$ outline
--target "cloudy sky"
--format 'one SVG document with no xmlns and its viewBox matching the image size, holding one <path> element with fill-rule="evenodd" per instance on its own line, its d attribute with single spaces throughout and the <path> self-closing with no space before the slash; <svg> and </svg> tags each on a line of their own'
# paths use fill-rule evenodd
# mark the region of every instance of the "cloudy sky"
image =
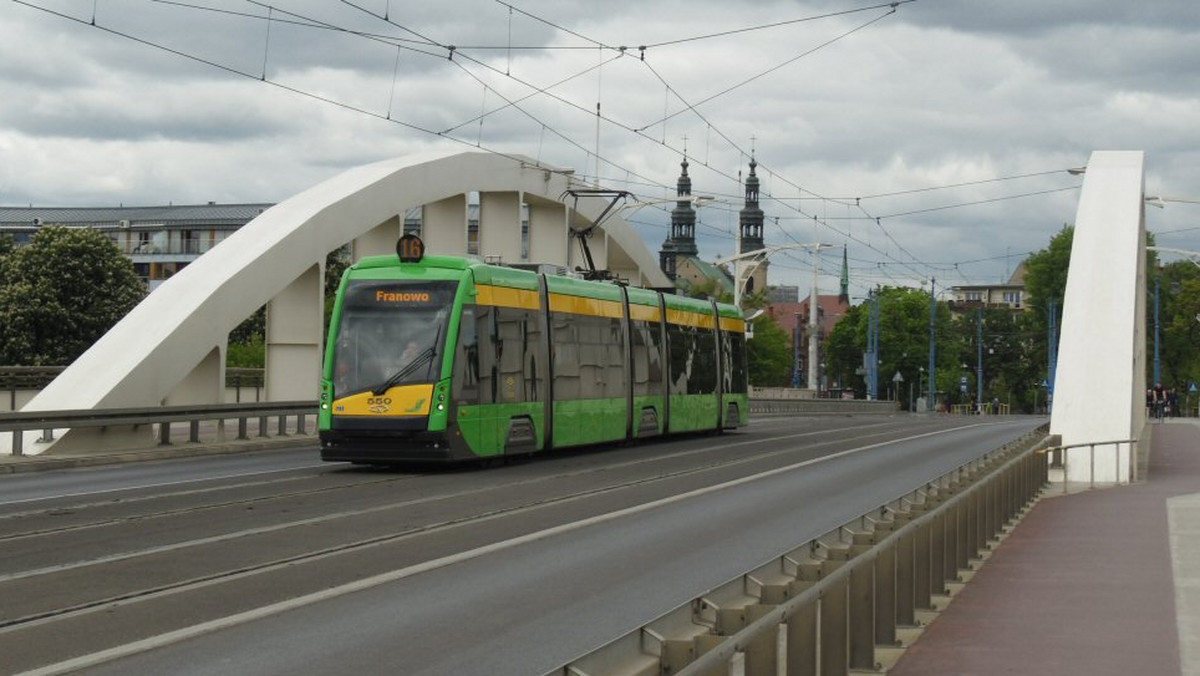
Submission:
<svg viewBox="0 0 1200 676">
<path fill-rule="evenodd" d="M 0 0 L 0 205 L 97 206 L 279 201 L 353 166 L 428 149 L 484 149 L 528 155 L 653 200 L 672 194 L 685 143 L 695 192 L 717 198 L 700 212 L 699 243 L 703 257 L 731 254 L 744 174 L 752 148 L 760 165 L 769 244 L 819 241 L 848 246 L 855 297 L 876 284 L 913 285 L 936 276 L 938 286 L 999 281 L 1075 216 L 1081 178 L 1065 171 L 1085 164 L 1093 150 L 1145 150 L 1147 194 L 1200 200 L 1200 11 L 1193 0 L 1006 0 L 918 0 L 892 6 L 845 0 L 790 2 L 720 0 L 571 2 L 549 0 L 412 2 L 403 0 L 274 0 L 274 5 L 243 0 Z M 1173 203 L 1146 216 L 1161 245 L 1200 251 L 1200 204 Z M 667 235 L 668 212 L 649 206 L 628 216 L 654 252 Z M 808 286 L 809 257 L 800 253 L 773 259 L 771 281 Z M 822 269 L 836 277 L 840 254 L 823 256 Z"/>
</svg>

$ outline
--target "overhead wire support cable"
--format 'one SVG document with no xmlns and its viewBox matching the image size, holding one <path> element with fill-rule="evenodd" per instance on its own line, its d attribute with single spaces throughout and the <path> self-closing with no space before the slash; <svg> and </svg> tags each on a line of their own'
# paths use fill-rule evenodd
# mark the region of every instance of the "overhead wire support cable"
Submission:
<svg viewBox="0 0 1200 676">
<path fill-rule="evenodd" d="M 269 85 L 313 100 L 326 103 L 353 112 L 369 116 L 433 136 L 437 136 L 464 145 L 474 147 L 469 141 L 440 133 L 413 123 L 393 118 L 389 119 L 378 113 L 321 95 L 268 79 L 263 81 L 259 76 L 140 37 L 98 24 L 94 25 L 85 20 L 23 0 L 12 0 L 16 3 L 73 22 L 92 27 L 103 32 L 195 62 L 212 67 L 225 72 Z M 484 148 L 487 152 L 519 162 L 527 162 L 527 159 L 495 149 Z"/>
<path fill-rule="evenodd" d="M 863 200 L 914 194 L 939 190 L 973 186 L 1006 181 L 1066 173 L 1067 169 L 1056 169 L 1056 170 L 1037 172 L 987 179 L 935 186 L 855 197 L 833 198 L 831 199 L 852 200 Z"/>
<path fill-rule="evenodd" d="M 584 40 L 604 49 L 616 50 L 621 48 L 614 47 L 559 25 L 544 18 L 526 11 L 502 0 L 496 0 L 497 3 L 506 7 L 511 11 L 515 11 L 529 18 L 544 24 L 555 29 Z"/>
<path fill-rule="evenodd" d="M 800 18 L 735 29 L 708 34 L 644 45 L 643 49 L 655 48 L 674 45 L 689 42 L 698 41 L 748 32 L 763 30 L 841 16 L 888 7 L 894 9 L 902 4 L 906 4 L 916 0 L 898 0 L 898 1 L 847 10 Z"/>
<path fill-rule="evenodd" d="M 395 22 L 388 17 L 386 13 L 382 16 L 373 12 L 350 0 L 340 0 L 342 3 L 352 7 L 368 15 L 379 19 L 424 41 L 429 45 L 449 50 L 452 54 L 455 46 L 443 44 L 428 37 L 414 30 Z"/>
<path fill-rule="evenodd" d="M 686 104 L 687 107 L 668 115 L 662 119 L 643 125 L 641 129 L 652 127 L 671 119 L 689 110 L 695 111 L 696 106 L 700 106 L 726 95 L 744 86 L 816 52 L 876 23 L 896 12 L 894 5 L 889 11 L 791 58 L 736 84 L 714 94 L 694 104 Z"/>
<path fill-rule="evenodd" d="M 1081 189 L 1082 185 L 1076 185 L 1061 188 L 1025 193 L 994 198 L 941 206 L 884 215 L 877 218 L 895 218 L 899 217 L 933 212 L 1010 200 L 1069 191 Z"/>
</svg>

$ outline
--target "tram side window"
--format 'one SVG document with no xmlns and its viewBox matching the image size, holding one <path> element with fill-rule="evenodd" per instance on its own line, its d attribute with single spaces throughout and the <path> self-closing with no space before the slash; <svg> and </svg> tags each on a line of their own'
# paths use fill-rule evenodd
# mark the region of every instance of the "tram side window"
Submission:
<svg viewBox="0 0 1200 676">
<path fill-rule="evenodd" d="M 542 400 L 544 367 L 541 363 L 538 347 L 541 335 L 536 314 L 532 311 L 508 308 L 494 308 L 494 330 L 496 350 L 496 403 L 507 403 L 537 401 Z"/>
<path fill-rule="evenodd" d="M 744 333 L 724 332 L 723 337 L 725 359 L 723 372 L 724 382 L 724 392 L 738 394 L 747 392 L 745 340 Z"/>
<path fill-rule="evenodd" d="M 602 398 L 625 398 L 627 390 L 625 362 L 628 354 L 626 350 L 622 319 L 610 318 L 597 320 L 601 330 L 600 334 L 605 352 L 605 374 L 601 382 L 597 383 L 598 388 L 602 388 Z"/>
<path fill-rule="evenodd" d="M 560 400 L 614 398 L 625 396 L 625 385 L 623 347 L 621 320 L 617 319 L 560 313 L 552 313 L 555 376 L 555 398 Z"/>
<path fill-rule="evenodd" d="M 716 339 L 716 332 L 712 329 L 697 328 L 695 332 L 696 338 L 696 351 L 693 367 L 692 376 L 689 380 L 688 394 L 712 394 L 716 392 L 716 388 L 718 376 L 717 370 Z"/>
<path fill-rule="evenodd" d="M 631 336 L 633 357 L 633 396 L 661 395 L 662 368 L 660 347 L 662 341 L 660 324 L 636 320 L 631 322 L 632 328 Z"/>
<path fill-rule="evenodd" d="M 462 312 L 457 345 L 455 350 L 453 380 L 453 398 L 460 405 L 486 403 L 480 399 L 486 393 L 490 397 L 490 383 L 485 383 L 481 375 L 490 371 L 481 371 L 481 348 L 478 329 L 482 326 L 485 337 L 489 321 L 486 317 L 489 308 L 464 305 Z M 490 359 L 487 359 L 488 366 L 490 370 Z"/>
<path fill-rule="evenodd" d="M 693 327 L 674 324 L 668 324 L 669 368 L 670 380 L 669 395 L 682 395 L 688 393 L 688 384 L 693 367 L 695 348 L 695 331 Z"/>
</svg>

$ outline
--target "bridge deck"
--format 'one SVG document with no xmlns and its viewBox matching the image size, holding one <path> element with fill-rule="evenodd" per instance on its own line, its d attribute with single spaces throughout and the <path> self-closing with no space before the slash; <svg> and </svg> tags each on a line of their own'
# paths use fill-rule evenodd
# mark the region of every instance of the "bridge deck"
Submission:
<svg viewBox="0 0 1200 676">
<path fill-rule="evenodd" d="M 1042 500 L 890 672 L 892 676 L 935 674 L 1062 674 L 1117 675 L 1200 674 L 1200 423 L 1172 419 L 1154 427 L 1148 479 L 1142 484 Z"/>
</svg>

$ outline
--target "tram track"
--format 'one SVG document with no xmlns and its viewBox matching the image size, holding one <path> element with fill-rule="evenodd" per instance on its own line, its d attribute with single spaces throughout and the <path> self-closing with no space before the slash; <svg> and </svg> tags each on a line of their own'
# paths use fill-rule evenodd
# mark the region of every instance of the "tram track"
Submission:
<svg viewBox="0 0 1200 676">
<path fill-rule="evenodd" d="M 476 525 L 538 509 L 587 499 L 619 491 L 779 457 L 797 452 L 884 438 L 893 435 L 875 432 L 785 448 L 765 453 L 697 465 L 690 468 L 607 484 L 583 491 L 520 503 L 509 507 L 429 524 L 212 574 L 95 599 L 69 606 L 0 621 L 0 634 L 50 622 L 57 618 L 73 617 L 123 604 L 158 599 L 170 594 L 191 591 L 282 569 L 469 525 Z M 316 518 L 293 521 L 206 538 L 184 541 L 168 547 L 160 547 L 0 576 L 0 585 L 29 578 L 56 574 L 75 569 L 114 563 L 259 535 L 440 501 L 479 495 L 478 487 L 466 490 Z M 645 459 L 635 460 L 497 485 L 484 490 L 506 490 L 563 479 L 710 452 L 717 449 L 707 447 Z M 828 434 L 845 430 L 819 430 L 743 441 L 720 445 L 722 449 Z"/>
<path fill-rule="evenodd" d="M 355 480 L 350 483 L 297 490 L 180 508 L 163 510 L 97 520 L 82 523 L 34 529 L 0 534 L 0 543 L 162 518 L 194 514 L 210 510 L 249 505 L 384 484 L 414 481 L 426 478 L 427 474 L 420 473 L 393 476 L 372 480 Z M 9 521 L 41 517 L 58 517 L 75 514 L 91 509 L 124 508 L 141 503 L 157 502 L 184 497 L 252 488 L 262 488 L 284 483 L 313 479 L 312 475 L 174 491 L 146 496 L 139 496 L 81 503 L 70 503 L 42 509 L 28 510 L 0 515 L 0 524 Z M 550 476 L 540 480 L 549 480 L 691 456 L 727 448 L 727 443 L 665 455 L 639 458 L 634 460 Z M 817 430 L 802 433 L 762 438 L 755 443 L 764 443 L 801 436 L 812 436 L 831 432 L 835 430 Z M 886 426 L 885 422 L 858 427 L 864 429 Z M 494 488 L 505 488 L 504 484 Z"/>
</svg>

